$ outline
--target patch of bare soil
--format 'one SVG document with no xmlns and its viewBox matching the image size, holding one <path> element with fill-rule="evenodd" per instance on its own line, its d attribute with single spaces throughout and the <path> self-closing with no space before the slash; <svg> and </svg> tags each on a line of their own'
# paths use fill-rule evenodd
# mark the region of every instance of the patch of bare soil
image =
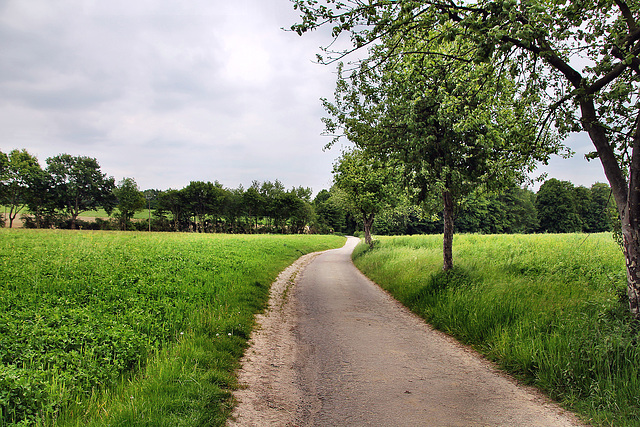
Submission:
<svg viewBox="0 0 640 427">
<path fill-rule="evenodd" d="M 291 298 L 294 286 L 299 274 L 319 253 L 311 253 L 303 256 L 283 271 L 272 285 L 268 308 L 265 313 L 257 316 L 258 326 L 251 337 L 250 345 L 241 362 L 242 366 L 239 372 L 239 381 L 242 387 L 233 394 L 239 403 L 234 411 L 228 426 L 259 426 L 268 425 L 291 426 L 295 425 L 296 411 L 303 397 L 296 383 L 296 373 L 294 367 L 296 356 L 296 342 L 294 334 L 296 323 L 295 299 Z"/>
</svg>

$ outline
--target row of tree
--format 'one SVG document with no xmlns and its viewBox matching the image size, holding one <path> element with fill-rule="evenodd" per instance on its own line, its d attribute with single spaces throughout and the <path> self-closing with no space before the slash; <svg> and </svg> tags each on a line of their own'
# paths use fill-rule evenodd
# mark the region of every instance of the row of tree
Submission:
<svg viewBox="0 0 640 427">
<path fill-rule="evenodd" d="M 529 189 L 512 186 L 496 194 L 476 193 L 463 200 L 454 207 L 455 231 L 461 233 L 503 234 L 554 233 L 569 233 L 576 232 L 595 233 L 615 230 L 618 223 L 609 185 L 597 182 L 589 188 L 580 186 L 576 187 L 570 182 L 550 179 L 543 183 L 537 193 Z M 386 195 L 392 195 L 390 202 L 389 197 L 373 199 L 378 206 L 365 208 L 371 221 L 371 234 L 383 235 L 442 234 L 444 230 L 442 212 L 424 205 L 416 205 L 399 189 L 387 190 Z M 330 191 L 322 190 L 314 200 L 317 227 L 322 231 L 332 230 L 348 234 L 364 228 L 361 208 L 345 199 L 349 197 L 344 191 L 335 185 Z"/>
<path fill-rule="evenodd" d="M 0 151 L 0 202 L 7 210 L 8 224 L 11 228 L 17 216 L 22 213 L 27 226 L 38 228 L 78 228 L 80 214 L 101 208 L 114 218 L 118 228 L 124 229 L 140 227 L 140 223 L 130 221 L 135 213 L 146 208 L 149 212 L 149 219 L 143 228 L 165 231 L 230 232 L 303 232 L 312 221 L 311 189 L 299 187 L 286 190 L 280 181 L 255 182 L 248 188 L 227 189 L 217 182 L 194 181 L 180 190 L 149 190 L 141 191 L 133 178 L 125 178 L 117 184 L 114 178 L 102 173 L 96 159 L 86 157 L 63 154 L 46 159 L 46 168 L 42 169 L 36 157 L 23 150 L 16 149 L 6 154 Z M 92 224 L 81 224 L 86 227 L 113 228 L 112 222 L 102 220 Z"/>
<path fill-rule="evenodd" d="M 313 219 L 313 210 L 311 202 L 312 189 L 299 187 L 286 190 L 282 183 L 277 180 L 261 182 L 255 181 L 245 190 L 241 186 L 236 189 L 227 189 L 217 182 L 192 181 L 189 185 L 180 190 L 152 191 L 145 191 L 149 194 L 150 208 L 154 208 L 154 229 L 172 231 L 222 232 L 237 233 L 273 232 L 282 233 L 300 233 L 308 231 Z"/>
<path fill-rule="evenodd" d="M 291 28 L 300 35 L 328 24 L 335 39 L 345 34 L 352 44 L 338 53 L 326 48 L 319 60 L 332 64 L 358 49 L 362 59 L 351 65 L 347 76 L 341 66 L 334 102 L 324 101 L 330 117 L 325 120 L 328 133 L 349 138 L 368 161 L 385 162 L 401 169 L 417 201 L 428 202 L 437 197 L 442 205 L 444 227 L 443 270 L 453 269 L 452 248 L 455 205 L 481 191 L 491 192 L 520 182 L 538 161 L 545 162 L 551 154 L 567 152 L 560 142 L 571 132 L 585 131 L 595 147 L 589 157 L 600 160 L 609 184 L 619 220 L 627 271 L 630 311 L 640 319 L 640 125 L 640 105 L 637 94 L 640 87 L 640 9 L 637 3 L 624 0 L 605 2 L 598 1 L 482 0 L 353 2 L 341 0 L 292 0 L 301 20 Z M 367 222 L 369 213 L 362 211 L 362 219 Z"/>
<path fill-rule="evenodd" d="M 353 164 L 358 153 L 345 153 L 337 162 L 334 169 L 335 185 L 329 190 L 321 190 L 312 202 L 312 189 L 299 187 L 286 190 L 280 181 L 253 182 L 249 188 L 228 189 L 218 182 L 194 181 L 182 189 L 140 191 L 134 179 L 126 178 L 116 184 L 114 179 L 103 174 L 97 160 L 85 157 L 75 157 L 65 154 L 47 159 L 47 167 L 42 170 L 36 158 L 24 150 L 14 150 L 7 154 L 0 152 L 0 203 L 7 207 L 9 228 L 20 212 L 27 226 L 37 228 L 74 228 L 78 227 L 131 229 L 165 231 L 227 232 L 235 233 L 282 232 L 352 233 L 364 229 L 382 235 L 443 233 L 442 211 L 433 206 L 414 204 L 402 186 L 402 178 L 397 169 L 385 167 L 379 162 L 367 165 L 365 181 Z M 543 184 L 537 194 L 530 190 L 512 186 L 499 193 L 489 194 L 475 193 L 454 206 L 457 232 L 472 233 L 598 232 L 611 230 L 614 216 L 610 188 L 605 184 L 598 183 L 589 188 L 575 187 L 569 182 L 550 179 Z M 113 221 L 81 222 L 78 218 L 81 213 L 101 207 L 113 217 Z M 134 213 L 148 209 L 148 221 L 132 221 Z"/>
</svg>

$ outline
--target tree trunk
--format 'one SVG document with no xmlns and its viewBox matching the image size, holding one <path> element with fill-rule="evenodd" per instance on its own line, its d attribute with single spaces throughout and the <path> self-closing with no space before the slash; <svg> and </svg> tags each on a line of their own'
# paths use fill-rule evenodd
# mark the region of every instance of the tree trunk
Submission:
<svg viewBox="0 0 640 427">
<path fill-rule="evenodd" d="M 629 299 L 629 305 L 631 313 L 637 318 L 640 318 L 640 235 L 640 128 L 636 130 L 634 138 L 629 175 L 627 202 L 624 208 L 621 212 L 621 229 L 623 237 L 623 243 L 627 274 L 627 292 Z"/>
<path fill-rule="evenodd" d="M 71 229 L 73 230 L 77 229 L 76 222 L 77 216 L 76 214 L 72 214 L 71 219 Z"/>
<path fill-rule="evenodd" d="M 443 190 L 443 203 L 444 207 L 443 212 L 444 227 L 443 246 L 443 271 L 450 271 L 453 267 L 453 261 L 452 252 L 454 228 L 454 212 L 453 201 L 449 190 Z"/>
<path fill-rule="evenodd" d="M 629 307 L 631 312 L 636 318 L 640 318 L 640 269 L 638 264 L 640 261 L 640 243 L 638 227 L 629 225 L 629 221 L 623 220 L 622 228 L 623 240 L 623 245 L 626 264 L 627 280 L 627 293 L 629 300 Z"/>
<path fill-rule="evenodd" d="M 640 318 L 640 259 L 640 135 L 640 122 L 638 122 L 633 138 L 631 160 L 629 171 L 629 180 L 627 181 L 610 144 L 605 129 L 597 119 L 597 114 L 592 99 L 582 99 L 580 104 L 582 116 L 581 120 L 583 128 L 587 131 L 597 151 L 599 158 L 612 191 L 620 217 L 627 276 L 627 289 L 630 311 L 636 318 Z"/>
<path fill-rule="evenodd" d="M 17 215 L 17 210 L 14 211 L 14 206 L 12 205 L 11 207 L 8 215 L 9 219 L 9 228 L 12 228 L 13 223 Z"/>
<path fill-rule="evenodd" d="M 374 220 L 374 214 L 368 214 L 370 215 L 363 214 L 363 225 L 365 236 L 365 243 L 369 245 L 371 247 L 373 247 L 373 242 L 371 234 L 371 230 Z"/>
</svg>

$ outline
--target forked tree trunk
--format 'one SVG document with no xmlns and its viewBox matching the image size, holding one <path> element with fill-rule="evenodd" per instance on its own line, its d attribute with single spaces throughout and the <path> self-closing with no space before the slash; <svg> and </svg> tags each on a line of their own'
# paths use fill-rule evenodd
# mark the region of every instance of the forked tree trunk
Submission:
<svg viewBox="0 0 640 427">
<path fill-rule="evenodd" d="M 374 220 L 374 214 L 363 214 L 363 225 L 365 237 L 365 243 L 367 244 L 371 247 L 373 247 L 373 242 L 371 234 L 371 230 Z"/>
<path fill-rule="evenodd" d="M 12 228 L 13 223 L 17 215 L 17 211 L 14 212 L 14 207 L 12 206 L 8 215 L 9 219 L 9 228 Z"/>
<path fill-rule="evenodd" d="M 443 203 L 444 207 L 443 212 L 444 229 L 443 242 L 443 271 L 450 271 L 453 267 L 453 261 L 452 252 L 454 228 L 454 210 L 453 201 L 450 192 L 445 189 L 442 194 L 443 196 Z"/>
</svg>

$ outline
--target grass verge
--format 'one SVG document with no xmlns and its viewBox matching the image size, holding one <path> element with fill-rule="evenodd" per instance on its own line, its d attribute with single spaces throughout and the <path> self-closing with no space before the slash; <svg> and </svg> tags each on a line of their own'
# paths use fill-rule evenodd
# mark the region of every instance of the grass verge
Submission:
<svg viewBox="0 0 640 427">
<path fill-rule="evenodd" d="M 640 348 L 638 342 L 639 324 L 630 317 L 625 299 L 625 273 L 623 256 L 609 234 L 589 235 L 573 234 L 569 235 L 459 235 L 455 237 L 454 254 L 455 270 L 442 273 L 442 236 L 382 237 L 372 251 L 362 244 L 354 251 L 354 262 L 358 268 L 435 327 L 472 346 L 519 379 L 538 387 L 594 425 L 640 426 Z"/>
<path fill-rule="evenodd" d="M 342 246 L 344 238 L 329 236 L 206 235 L 202 234 L 90 232 L 0 229 L 0 425 L 121 426 L 165 426 L 224 425 L 233 403 L 230 391 L 236 386 L 234 373 L 254 324 L 254 314 L 266 306 L 270 286 L 278 273 L 302 254 Z"/>
</svg>

